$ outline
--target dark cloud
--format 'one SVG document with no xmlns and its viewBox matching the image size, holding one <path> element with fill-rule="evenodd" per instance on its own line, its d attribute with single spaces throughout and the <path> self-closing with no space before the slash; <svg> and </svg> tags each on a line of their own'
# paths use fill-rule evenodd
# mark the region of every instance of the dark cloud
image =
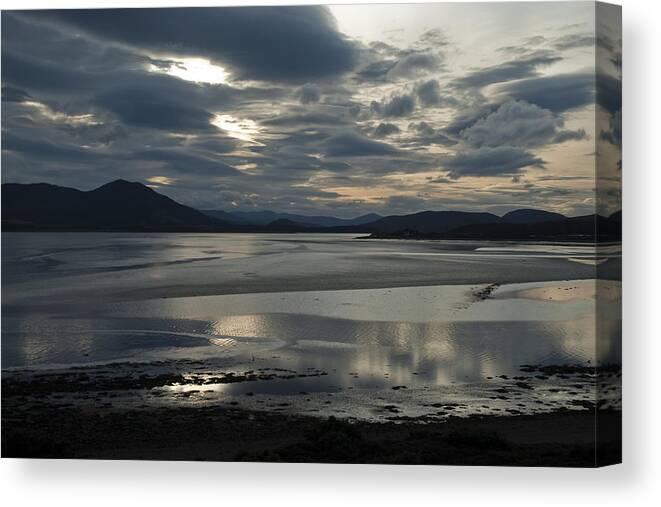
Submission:
<svg viewBox="0 0 661 507">
<path fill-rule="evenodd" d="M 424 121 L 419 122 L 413 122 L 408 125 L 408 129 L 416 133 L 417 134 L 414 140 L 413 144 L 419 146 L 425 146 L 435 144 L 435 145 L 450 146 L 457 144 L 457 141 L 449 138 L 439 130 L 434 129 L 430 124 Z"/>
<path fill-rule="evenodd" d="M 603 73 L 598 73 L 596 79 L 596 99 L 598 104 L 609 113 L 613 115 L 622 108 L 622 85 L 621 80 Z"/>
<path fill-rule="evenodd" d="M 579 129 L 575 131 L 566 130 L 558 132 L 554 138 L 553 138 L 552 142 L 557 144 L 562 143 L 568 141 L 575 141 L 588 139 L 588 135 L 584 129 Z"/>
<path fill-rule="evenodd" d="M 98 77 L 88 72 L 66 67 L 61 65 L 12 53 L 7 50 L 2 50 L 2 78 L 4 82 L 33 91 L 53 91 L 63 93 L 70 93 L 82 90 L 90 90 L 98 81 Z"/>
<path fill-rule="evenodd" d="M 445 40 L 442 44 L 438 41 L 443 37 L 439 30 L 429 30 L 410 47 L 402 49 L 380 41 L 374 41 L 369 44 L 368 49 L 364 54 L 364 62 L 354 75 L 355 79 L 359 82 L 384 83 L 413 78 L 444 70 L 444 54 L 438 49 L 445 45 Z"/>
<path fill-rule="evenodd" d="M 138 87 L 119 87 L 100 94 L 93 99 L 94 103 L 107 109 L 117 115 L 124 124 L 159 129 L 170 131 L 211 131 L 215 129 L 211 124 L 213 114 L 192 104 L 176 94 L 164 93 L 160 90 Z"/>
<path fill-rule="evenodd" d="M 401 57 L 387 72 L 387 76 L 393 79 L 414 77 L 440 68 L 442 61 L 441 57 L 437 53 L 425 52 L 415 52 Z"/>
<path fill-rule="evenodd" d="M 9 86 L 2 86 L 2 101 L 9 102 L 24 102 L 32 99 L 30 94 L 23 90 Z"/>
<path fill-rule="evenodd" d="M 526 167 L 544 167 L 544 161 L 523 149 L 509 146 L 501 146 L 499 147 L 484 147 L 474 150 L 460 152 L 453 156 L 445 157 L 442 161 L 443 168 L 447 171 L 449 177 L 455 179 L 465 176 L 483 177 L 488 176 L 511 176 L 519 173 Z"/>
<path fill-rule="evenodd" d="M 288 114 L 265 120 L 262 122 L 264 125 L 279 126 L 317 125 L 339 125 L 346 124 L 348 121 L 340 116 L 321 112 L 311 112 L 313 113 Z"/>
<path fill-rule="evenodd" d="M 391 123 L 385 123 L 381 122 L 375 129 L 374 132 L 374 136 L 379 138 L 386 137 L 393 134 L 399 133 L 400 131 L 399 127 Z"/>
<path fill-rule="evenodd" d="M 613 65 L 619 70 L 621 71 L 622 69 L 622 51 L 614 53 L 613 54 L 610 60 Z"/>
<path fill-rule="evenodd" d="M 82 35 L 78 30 L 63 29 L 36 21 L 34 17 L 35 11 L 3 11 L 2 18 L 2 47 L 10 52 L 28 55 L 35 59 L 60 65 L 64 67 L 86 71 L 90 73 L 103 72 L 109 69 L 118 70 L 128 70 L 145 63 L 145 56 L 117 46 L 95 41 Z"/>
<path fill-rule="evenodd" d="M 519 100 L 523 100 L 554 112 L 561 112 L 586 106 L 595 102 L 595 79 L 594 74 L 586 73 L 578 73 L 574 74 L 562 74 L 528 79 L 502 85 L 499 90 L 502 95 L 508 96 Z"/>
<path fill-rule="evenodd" d="M 434 128 L 428 123 L 424 121 L 419 122 L 413 122 L 409 124 L 408 128 L 416 132 L 425 136 L 433 136 L 436 132 Z"/>
<path fill-rule="evenodd" d="M 415 100 L 413 96 L 409 94 L 403 94 L 401 95 L 392 95 L 389 99 L 379 102 L 373 101 L 371 105 L 371 110 L 375 113 L 387 117 L 400 117 L 409 115 L 415 110 Z"/>
<path fill-rule="evenodd" d="M 620 109 L 616 113 L 609 118 L 609 130 L 600 132 L 600 137 L 601 139 L 610 143 L 617 147 L 621 147 L 622 143 L 622 113 Z"/>
<path fill-rule="evenodd" d="M 609 113 L 613 114 L 621 108 L 621 81 L 614 77 L 603 74 L 598 74 L 595 81 L 595 75 L 590 73 L 578 73 L 574 74 L 563 74 L 529 79 L 503 85 L 499 89 L 501 94 L 536 104 L 543 108 L 556 112 L 562 112 L 583 107 L 596 102 Z"/>
<path fill-rule="evenodd" d="M 383 81 L 388 73 L 394 66 L 397 62 L 397 60 L 389 59 L 387 60 L 380 60 L 368 63 L 359 70 L 356 74 L 356 78 L 359 82 L 370 81 Z"/>
<path fill-rule="evenodd" d="M 9 45 L 17 53 L 2 50 L 3 82 L 35 97 L 35 101 L 57 108 L 59 104 L 68 107 L 76 106 L 83 112 L 98 112 L 99 108 L 108 111 L 127 126 L 145 127 L 171 131 L 215 131 L 210 121 L 217 110 L 242 101 L 272 99 L 286 93 L 280 89 L 247 87 L 236 89 L 223 85 L 211 86 L 193 83 L 162 74 L 147 72 L 146 67 L 148 60 L 122 51 L 99 48 L 99 43 L 75 36 L 54 31 L 36 23 L 31 24 L 21 17 L 3 15 L 3 48 L 5 40 L 4 26 L 9 27 L 10 34 L 15 29 L 14 24 L 18 23 L 25 35 L 16 34 Z M 55 56 L 58 46 L 63 54 L 49 61 L 32 56 Z M 110 52 L 111 57 L 107 67 L 103 66 L 103 57 Z M 30 41 L 35 38 L 41 41 L 35 48 Z M 72 58 L 70 50 L 80 59 L 69 62 Z M 30 50 L 29 56 L 20 51 Z M 22 36 L 28 41 L 19 43 Z M 53 39 L 44 39 L 44 33 Z M 123 64 L 120 55 L 125 57 Z"/>
<path fill-rule="evenodd" d="M 321 95 L 318 87 L 312 84 L 307 83 L 303 86 L 297 91 L 296 95 L 302 104 L 307 104 L 319 102 Z"/>
<path fill-rule="evenodd" d="M 542 53 L 533 55 L 515 60 L 476 70 L 461 78 L 454 80 L 453 85 L 460 87 L 470 87 L 481 88 L 490 84 L 499 83 L 536 76 L 538 67 L 542 66 L 546 66 L 561 60 L 562 58 L 554 53 L 542 52 Z"/>
<path fill-rule="evenodd" d="M 419 101 L 424 106 L 432 106 L 439 105 L 441 102 L 440 86 L 437 80 L 432 79 L 417 85 L 415 91 Z"/>
<path fill-rule="evenodd" d="M 40 159 L 53 162 L 86 163 L 97 160 L 104 157 L 104 155 L 90 150 L 86 150 L 79 147 L 67 146 L 51 142 L 46 140 L 25 138 L 3 130 L 2 133 L 2 149 L 17 152 L 29 158 Z"/>
<path fill-rule="evenodd" d="M 34 18 L 74 28 L 98 38 L 157 53 L 191 56 L 205 56 L 218 63 L 229 67 L 238 78 L 287 82 L 305 82 L 314 79 L 338 76 L 352 69 L 359 60 L 359 48 L 337 31 L 334 21 L 327 8 L 319 6 L 280 6 L 274 7 L 187 8 L 169 9 L 114 9 L 38 11 L 28 14 Z"/>
<path fill-rule="evenodd" d="M 600 28 L 604 31 L 600 33 L 599 32 L 596 38 L 597 56 L 598 61 L 602 53 L 605 53 L 606 57 L 619 72 L 622 68 L 622 43 L 621 39 L 614 40 L 604 32 L 608 29 L 604 26 L 600 27 Z"/>
<path fill-rule="evenodd" d="M 557 143 L 569 140 L 577 140 L 586 138 L 586 131 L 561 131 L 564 121 L 549 110 L 543 109 L 538 106 L 522 101 L 507 101 L 499 106 L 497 110 L 478 120 L 472 125 L 461 132 L 461 137 L 465 142 L 474 147 L 489 146 L 487 147 L 512 146 L 523 148 L 536 148 L 552 142 Z"/>
<path fill-rule="evenodd" d="M 363 157 L 370 156 L 395 155 L 399 152 L 395 148 L 385 143 L 374 141 L 354 133 L 344 133 L 330 137 L 324 144 L 325 155 L 331 157 Z"/>
<path fill-rule="evenodd" d="M 444 131 L 448 136 L 458 138 L 463 131 L 473 125 L 479 120 L 494 112 L 500 105 L 496 103 L 486 103 L 474 108 L 467 108 L 457 115 L 448 123 L 444 129 Z"/>
<path fill-rule="evenodd" d="M 220 161 L 212 159 L 201 154 L 195 154 L 189 150 L 185 151 L 178 149 L 151 149 L 132 153 L 131 158 L 142 160 L 157 162 L 162 162 L 168 169 L 185 174 L 194 174 L 198 175 L 202 174 L 212 176 L 232 176 L 241 175 L 240 171 L 231 166 Z"/>
<path fill-rule="evenodd" d="M 191 143 L 192 146 L 196 148 L 202 149 L 214 154 L 221 154 L 231 152 L 237 149 L 239 143 L 237 139 L 226 137 L 219 137 L 218 135 L 214 135 L 199 139 L 199 138 L 194 139 Z"/>
</svg>

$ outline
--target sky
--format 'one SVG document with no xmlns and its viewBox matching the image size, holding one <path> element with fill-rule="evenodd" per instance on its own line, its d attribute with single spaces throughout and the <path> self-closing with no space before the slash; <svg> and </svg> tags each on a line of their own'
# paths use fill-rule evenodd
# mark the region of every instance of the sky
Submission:
<svg viewBox="0 0 661 507">
<path fill-rule="evenodd" d="M 621 161 L 621 39 L 618 10 L 587 2 L 548 3 L 413 4 L 222 8 L 2 11 L 2 182 L 45 182 L 88 190 L 118 178 L 141 182 L 178 201 L 200 209 L 259 210 L 352 217 L 366 213 L 401 214 L 427 210 L 489 211 L 499 214 L 525 206 L 575 215 L 619 210 Z"/>
</svg>

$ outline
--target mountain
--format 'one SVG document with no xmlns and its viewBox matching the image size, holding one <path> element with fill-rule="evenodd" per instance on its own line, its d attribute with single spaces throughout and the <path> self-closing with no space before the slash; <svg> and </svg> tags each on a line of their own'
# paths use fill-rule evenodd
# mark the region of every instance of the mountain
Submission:
<svg viewBox="0 0 661 507">
<path fill-rule="evenodd" d="M 507 240 L 616 241 L 621 238 L 621 229 L 620 216 L 616 213 L 608 217 L 593 215 L 570 217 L 541 210 L 522 209 L 513 211 L 501 217 L 487 213 L 451 212 L 425 212 L 402 216 L 387 217 L 365 226 L 371 233 L 370 238 L 407 239 L 459 239 L 482 240 Z"/>
<path fill-rule="evenodd" d="M 352 219 L 345 219 L 343 225 L 361 225 L 371 223 L 383 218 L 382 216 L 375 213 L 370 213 L 363 215 L 359 216 Z"/>
<path fill-rule="evenodd" d="M 200 211 L 209 216 L 222 219 L 233 223 L 240 224 L 266 225 L 276 220 L 281 217 L 276 213 L 271 211 L 243 212 L 229 212 L 222 210 L 211 210 L 205 209 Z"/>
<path fill-rule="evenodd" d="M 236 217 L 230 213 L 220 210 L 198 210 L 202 213 L 213 218 L 215 218 L 231 223 L 244 223 Z"/>
<path fill-rule="evenodd" d="M 449 239 L 486 239 L 529 240 L 542 239 L 546 240 L 613 241 L 618 240 L 621 235 L 621 224 L 607 217 L 596 215 L 588 215 L 578 217 L 564 218 L 559 220 L 536 223 L 513 223 L 473 224 L 459 227 L 447 232 L 443 237 Z"/>
<path fill-rule="evenodd" d="M 612 241 L 621 238 L 621 210 L 607 217 L 595 215 L 568 218 L 560 214 L 534 209 L 522 209 L 509 212 L 502 217 L 489 213 L 453 211 L 425 211 L 407 215 L 393 215 L 384 217 L 374 214 L 363 215 L 352 219 L 343 219 L 327 216 L 310 216 L 263 211 L 249 212 L 210 210 L 203 212 L 181 204 L 140 183 L 117 180 L 90 191 L 85 191 L 43 183 L 33 184 L 18 184 L 8 183 L 2 185 L 2 230 L 51 230 L 205 232 L 257 232 L 371 233 L 371 238 L 452 239 L 524 239 Z"/>
<path fill-rule="evenodd" d="M 383 217 L 374 213 L 371 213 L 350 219 L 343 219 L 331 216 L 315 216 L 273 212 L 268 210 L 260 211 L 231 211 L 229 212 L 221 210 L 199 210 L 203 213 L 209 216 L 238 224 L 253 225 L 267 225 L 282 219 L 306 226 L 333 227 L 359 225 L 375 221 Z"/>
<path fill-rule="evenodd" d="M 369 230 L 369 232 L 384 233 L 392 233 L 405 230 L 414 231 L 421 233 L 443 233 L 462 226 L 474 224 L 486 224 L 499 223 L 501 218 L 490 213 L 449 211 L 425 211 L 409 215 L 393 216 L 388 216 L 363 226 L 362 230 Z"/>
<path fill-rule="evenodd" d="M 142 231 L 228 231 L 236 229 L 232 224 L 206 215 L 192 208 L 180 204 L 140 183 L 117 180 L 90 191 L 84 191 L 47 184 L 2 184 L 2 229 L 48 229 Z"/>
<path fill-rule="evenodd" d="M 512 223 L 527 223 L 532 224 L 562 220 L 568 218 L 561 214 L 535 209 L 519 209 L 507 213 L 501 217 L 505 222 Z"/>
</svg>

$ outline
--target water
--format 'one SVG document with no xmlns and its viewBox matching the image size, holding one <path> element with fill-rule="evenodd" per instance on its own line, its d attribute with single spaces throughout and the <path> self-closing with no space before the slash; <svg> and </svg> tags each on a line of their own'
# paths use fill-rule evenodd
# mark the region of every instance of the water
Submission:
<svg viewBox="0 0 661 507">
<path fill-rule="evenodd" d="M 352 408 L 371 404 L 366 393 L 386 393 L 391 396 L 404 385 L 409 392 L 479 385 L 489 378 L 518 375 L 522 364 L 594 364 L 597 358 L 595 334 L 595 252 L 587 245 L 358 240 L 349 235 L 135 234 L 2 234 L 2 370 L 47 369 L 131 362 L 133 369 L 169 367 L 187 375 L 195 373 L 186 361 L 198 361 L 196 382 L 168 388 L 172 394 L 195 390 L 203 383 L 205 391 L 231 397 L 246 394 L 292 396 L 304 393 L 343 393 Z M 620 361 L 619 282 L 600 281 L 600 294 L 611 294 L 599 306 L 609 318 L 603 320 L 600 362 Z M 219 383 L 201 382 L 221 372 L 243 372 L 259 369 L 291 372 L 256 382 Z M 613 247 L 599 253 L 600 271 L 618 273 L 620 252 Z M 492 283 L 500 284 L 486 300 L 475 295 Z"/>
</svg>

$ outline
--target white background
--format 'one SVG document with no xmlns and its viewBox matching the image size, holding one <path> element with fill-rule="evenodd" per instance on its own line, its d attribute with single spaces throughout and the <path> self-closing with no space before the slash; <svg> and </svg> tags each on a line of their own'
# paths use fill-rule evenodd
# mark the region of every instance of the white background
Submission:
<svg viewBox="0 0 661 507">
<path fill-rule="evenodd" d="M 625 385 L 624 465 L 595 470 L 495 468 L 280 464 L 203 463 L 99 461 L 0 460 L 0 496 L 5 505 L 95 505 L 207 505 L 215 507 L 266 504 L 270 506 L 305 504 L 316 507 L 326 505 L 451 505 L 455 506 L 485 505 L 489 507 L 527 505 L 591 505 L 608 506 L 657 505 L 661 497 L 660 394 L 658 376 L 661 360 L 659 321 L 661 317 L 659 259 L 661 253 L 659 211 L 661 204 L 661 137 L 657 127 L 660 115 L 661 3 L 655 0 L 623 0 L 624 76 L 624 321 Z M 1 9 L 128 6 L 235 5 L 242 2 L 206 1 L 13 1 L 0 0 Z M 261 2 L 253 0 L 249 4 L 301 4 L 299 0 Z"/>
</svg>

